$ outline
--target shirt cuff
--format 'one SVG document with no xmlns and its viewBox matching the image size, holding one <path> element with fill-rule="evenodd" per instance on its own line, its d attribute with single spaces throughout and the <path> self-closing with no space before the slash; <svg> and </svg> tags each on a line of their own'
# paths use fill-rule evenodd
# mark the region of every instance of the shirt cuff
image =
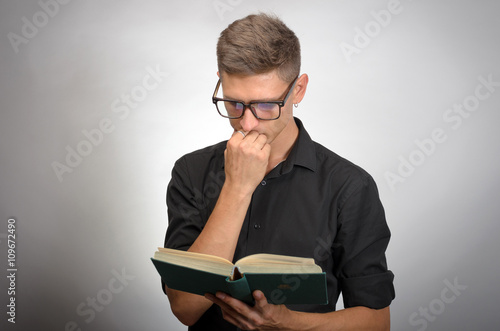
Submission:
<svg viewBox="0 0 500 331">
<path fill-rule="evenodd" d="M 395 292 L 393 284 L 394 274 L 390 271 L 382 273 L 366 276 L 341 279 L 342 294 L 345 308 L 359 306 L 363 306 L 374 309 L 381 309 L 387 307 L 395 297 Z"/>
</svg>

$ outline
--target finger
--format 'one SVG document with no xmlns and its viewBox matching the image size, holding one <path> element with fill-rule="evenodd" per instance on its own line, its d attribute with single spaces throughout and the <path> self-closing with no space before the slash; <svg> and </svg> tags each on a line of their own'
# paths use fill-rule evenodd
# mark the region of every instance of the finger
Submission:
<svg viewBox="0 0 500 331">
<path fill-rule="evenodd" d="M 258 138 L 260 134 L 256 131 L 251 131 L 246 133 L 245 140 L 246 141 L 253 142 Z"/>
<path fill-rule="evenodd" d="M 216 296 L 212 294 L 208 293 L 205 294 L 205 297 L 211 301 L 219 306 L 224 310 L 229 312 L 233 314 L 234 314 L 238 313 L 233 309 L 231 305 L 227 304 L 222 298 L 231 297 L 222 292 L 218 292 Z"/>
<path fill-rule="evenodd" d="M 248 134 L 247 132 L 244 142 L 249 144 L 253 146 L 258 149 L 262 149 L 267 143 L 267 136 L 263 134 L 261 134 L 255 131 L 250 131 Z"/>
<path fill-rule="evenodd" d="M 215 304 L 219 306 L 224 314 L 228 316 L 238 315 L 231 307 L 224 303 L 224 302 L 213 295 L 207 293 L 204 297 L 211 301 Z M 234 317 L 231 318 L 234 319 Z"/>
<path fill-rule="evenodd" d="M 222 313 L 224 320 L 238 327 L 239 329 L 244 330 L 249 330 L 249 329 L 244 321 L 240 320 L 242 318 L 241 315 L 233 315 L 229 312 L 224 310 L 221 308 L 222 309 Z"/>
<path fill-rule="evenodd" d="M 216 298 L 220 300 L 226 305 L 230 307 L 231 309 L 239 314 L 246 316 L 250 313 L 251 310 L 249 306 L 245 303 L 237 299 L 233 298 L 233 297 L 222 292 L 217 292 L 216 294 Z"/>
<path fill-rule="evenodd" d="M 268 304 L 267 300 L 263 292 L 259 290 L 256 290 L 252 293 L 255 300 L 255 304 L 254 307 L 262 309 L 263 308 Z"/>
<path fill-rule="evenodd" d="M 242 131 L 235 130 L 232 135 L 230 139 L 233 140 L 241 141 L 242 140 L 245 138 L 246 134 Z"/>
<path fill-rule="evenodd" d="M 233 135 L 233 136 L 236 135 L 240 135 L 243 140 L 246 137 L 247 133 L 247 132 L 242 131 L 244 130 L 234 130 Z"/>
<path fill-rule="evenodd" d="M 263 149 L 267 144 L 268 146 L 267 140 L 268 140 L 266 135 L 264 134 L 259 134 L 256 138 L 255 142 L 258 148 Z"/>
<path fill-rule="evenodd" d="M 219 305 L 221 308 L 226 309 L 227 307 L 227 309 L 231 308 L 227 305 L 221 300 L 214 295 L 210 293 L 205 293 L 205 298 L 206 298 L 211 301 L 215 304 Z"/>
<path fill-rule="evenodd" d="M 221 308 L 223 314 L 223 318 L 227 321 L 240 328 L 244 330 L 248 328 L 248 319 L 243 315 L 234 310 L 231 306 L 227 304 L 222 300 L 220 298 L 209 293 L 205 293 L 205 297 Z M 225 298 L 224 301 L 228 296 L 222 295 L 218 295 Z"/>
</svg>

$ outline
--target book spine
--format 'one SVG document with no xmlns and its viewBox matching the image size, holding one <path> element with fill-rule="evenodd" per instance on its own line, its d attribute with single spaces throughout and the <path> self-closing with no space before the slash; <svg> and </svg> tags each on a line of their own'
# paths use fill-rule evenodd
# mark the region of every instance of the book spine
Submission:
<svg viewBox="0 0 500 331">
<path fill-rule="evenodd" d="M 230 276 L 226 278 L 226 286 L 224 292 L 225 292 L 233 297 L 242 301 L 248 304 L 253 305 L 254 301 L 248 282 L 244 274 L 241 279 L 234 280 L 230 280 Z"/>
</svg>

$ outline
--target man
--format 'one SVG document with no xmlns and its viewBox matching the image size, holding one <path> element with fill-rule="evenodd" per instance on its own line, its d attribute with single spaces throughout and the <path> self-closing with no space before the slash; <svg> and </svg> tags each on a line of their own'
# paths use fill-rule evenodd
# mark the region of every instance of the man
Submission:
<svg viewBox="0 0 500 331">
<path fill-rule="evenodd" d="M 293 104 L 298 105 L 305 96 L 309 76 L 300 73 L 300 46 L 296 35 L 276 17 L 260 14 L 237 20 L 221 33 L 217 46 L 219 80 L 213 98 L 217 111 L 228 119 L 234 131 L 229 140 L 186 155 L 175 163 L 167 194 L 169 224 L 164 247 L 215 255 L 234 261 L 253 253 L 268 253 L 308 257 L 313 257 L 327 274 L 329 305 L 274 305 L 268 303 L 262 292 L 254 291 L 255 306 L 251 307 L 223 293 L 201 296 L 165 288 L 174 315 L 191 330 L 281 329 L 286 330 L 388 330 L 390 322 L 389 305 L 394 298 L 393 273 L 387 270 L 385 254 L 390 235 L 374 181 L 365 171 L 311 140 L 301 122 L 293 116 Z M 342 290 L 346 310 L 335 311 L 335 304 Z M 316 110 L 318 116 L 331 109 Z"/>
</svg>

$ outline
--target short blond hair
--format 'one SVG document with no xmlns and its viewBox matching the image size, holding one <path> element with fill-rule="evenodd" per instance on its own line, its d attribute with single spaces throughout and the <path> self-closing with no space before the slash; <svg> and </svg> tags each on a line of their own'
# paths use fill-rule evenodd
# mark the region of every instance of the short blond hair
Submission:
<svg viewBox="0 0 500 331">
<path fill-rule="evenodd" d="M 255 15 L 251 15 L 233 22 L 226 29 L 221 32 L 217 45 L 217 56 L 219 73 L 250 75 L 267 73 L 276 69 L 279 78 L 286 82 L 290 82 L 299 75 L 301 60 L 299 40 L 293 31 L 288 28 L 280 19 L 274 16 L 261 13 Z"/>
</svg>

